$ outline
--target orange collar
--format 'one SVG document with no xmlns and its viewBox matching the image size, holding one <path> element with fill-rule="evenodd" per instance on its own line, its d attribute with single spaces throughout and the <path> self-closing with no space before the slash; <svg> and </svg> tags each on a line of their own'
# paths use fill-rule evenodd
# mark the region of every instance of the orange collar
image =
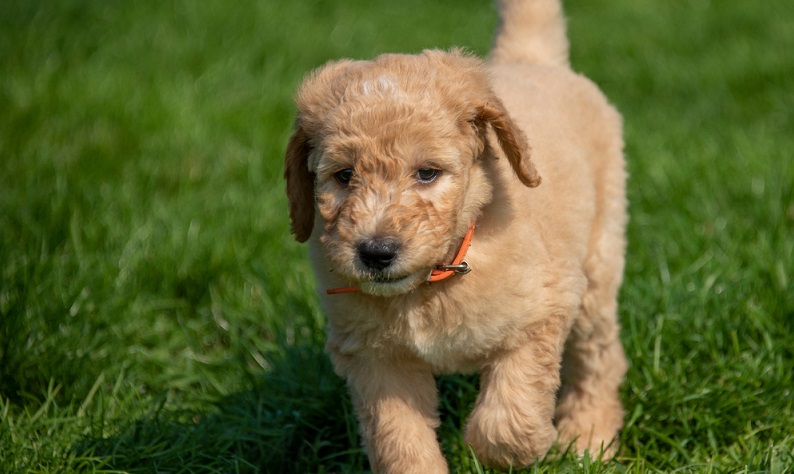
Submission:
<svg viewBox="0 0 794 474">
<path fill-rule="evenodd" d="M 464 260 L 466 254 L 471 243 L 476 225 L 472 224 L 466 234 L 458 251 L 451 264 L 441 263 L 437 264 L 431 271 L 425 281 L 429 284 L 445 280 L 455 275 L 459 274 L 463 275 L 468 273 L 472 270 Z M 347 293 L 356 293 L 362 291 L 357 287 L 343 287 L 325 290 L 327 294 L 332 295 Z"/>
</svg>

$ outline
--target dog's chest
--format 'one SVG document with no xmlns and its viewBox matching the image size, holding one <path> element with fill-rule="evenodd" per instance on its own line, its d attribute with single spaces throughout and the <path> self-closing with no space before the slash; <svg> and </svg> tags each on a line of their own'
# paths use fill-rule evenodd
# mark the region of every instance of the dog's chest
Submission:
<svg viewBox="0 0 794 474">
<path fill-rule="evenodd" d="M 412 350 L 416 354 L 430 365 L 435 373 L 468 372 L 479 369 L 484 360 L 494 347 L 499 345 L 504 335 L 503 327 L 484 325 L 478 315 L 469 313 L 454 313 L 442 312 L 434 315 L 418 314 L 408 318 L 407 339 L 406 343 Z"/>
</svg>

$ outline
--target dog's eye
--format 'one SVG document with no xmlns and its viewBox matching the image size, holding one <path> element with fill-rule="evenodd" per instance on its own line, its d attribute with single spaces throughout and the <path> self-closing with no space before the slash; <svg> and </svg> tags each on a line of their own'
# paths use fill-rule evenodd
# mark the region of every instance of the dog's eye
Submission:
<svg viewBox="0 0 794 474">
<path fill-rule="evenodd" d="M 415 176 L 419 182 L 424 183 L 429 183 L 433 181 L 437 178 L 440 173 L 440 170 L 431 168 L 422 168 L 417 171 Z"/>
<path fill-rule="evenodd" d="M 352 179 L 353 173 L 353 169 L 345 169 L 333 174 L 338 182 L 343 185 L 348 185 Z"/>
</svg>

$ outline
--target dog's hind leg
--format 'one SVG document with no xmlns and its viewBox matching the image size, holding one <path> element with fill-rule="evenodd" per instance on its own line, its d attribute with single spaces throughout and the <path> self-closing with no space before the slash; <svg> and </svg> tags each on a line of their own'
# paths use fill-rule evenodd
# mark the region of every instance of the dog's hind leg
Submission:
<svg viewBox="0 0 794 474">
<path fill-rule="evenodd" d="M 593 457 L 598 457 L 602 450 L 605 457 L 613 457 L 618 447 L 617 435 L 623 424 L 624 414 L 619 394 L 619 388 L 627 369 L 627 364 L 619 337 L 619 325 L 617 319 L 617 294 L 622 277 L 624 248 L 624 240 L 622 236 L 623 209 L 615 209 L 611 235 L 603 231 L 595 243 L 595 250 L 586 263 L 589 285 L 583 300 L 580 316 L 574 323 L 565 348 L 562 371 L 562 384 L 556 412 L 556 421 L 559 432 L 558 440 L 563 450 L 570 442 L 580 455 L 587 449 Z"/>
</svg>

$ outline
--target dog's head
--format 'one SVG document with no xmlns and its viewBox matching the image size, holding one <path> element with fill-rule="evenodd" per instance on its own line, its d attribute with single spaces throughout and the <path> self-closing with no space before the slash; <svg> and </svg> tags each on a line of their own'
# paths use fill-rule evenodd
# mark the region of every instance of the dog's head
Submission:
<svg viewBox="0 0 794 474">
<path fill-rule="evenodd" d="M 486 137 L 490 128 L 520 181 L 530 187 L 538 186 L 540 179 L 530 161 L 525 137 L 508 116 L 500 100 L 492 92 L 482 61 L 458 52 L 427 51 L 419 55 L 384 55 L 372 61 L 342 61 L 330 63 L 308 76 L 297 93 L 298 114 L 295 131 L 288 144 L 284 163 L 293 233 L 301 243 L 317 232 L 332 270 L 370 294 L 386 296 L 407 292 L 423 281 L 433 266 L 449 259 L 469 226 L 478 218 L 481 208 L 491 200 L 492 190 L 482 161 L 494 158 Z"/>
</svg>

